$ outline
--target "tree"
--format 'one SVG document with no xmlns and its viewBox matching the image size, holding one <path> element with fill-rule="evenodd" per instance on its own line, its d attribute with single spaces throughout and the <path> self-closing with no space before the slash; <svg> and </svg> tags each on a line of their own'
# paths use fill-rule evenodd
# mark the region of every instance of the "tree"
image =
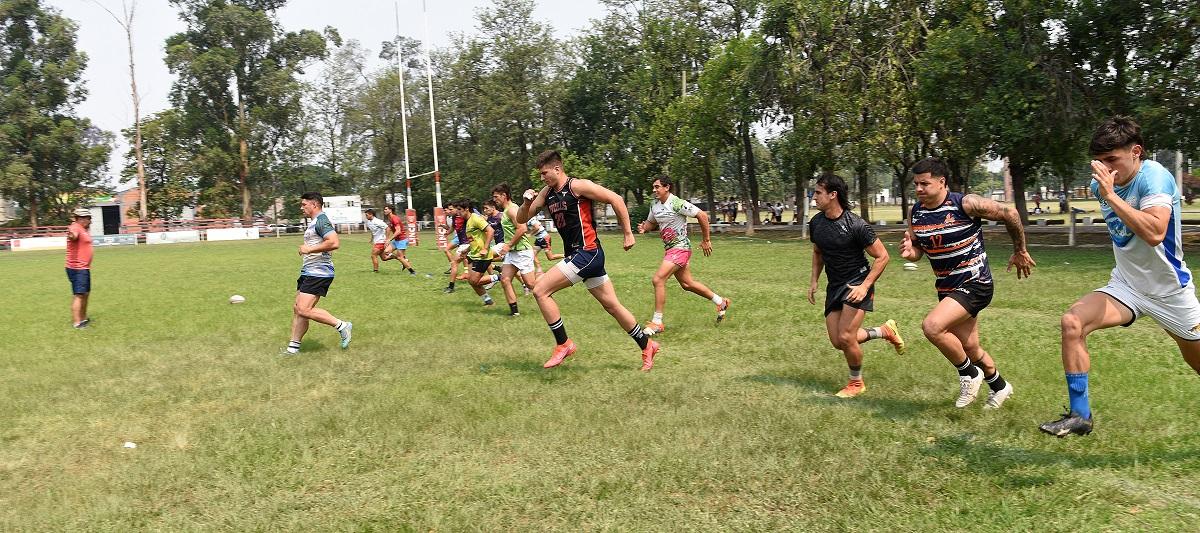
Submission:
<svg viewBox="0 0 1200 533">
<path fill-rule="evenodd" d="M 110 15 L 125 32 L 129 62 L 131 93 L 134 115 L 134 134 L 132 138 L 132 150 L 136 165 L 136 176 L 139 188 L 139 204 L 138 218 L 143 221 L 148 218 L 147 207 L 147 186 L 145 178 L 140 111 L 140 97 L 138 93 L 136 73 L 134 58 L 133 33 L 133 24 L 137 2 L 133 0 L 128 4 L 122 1 L 122 16 L 118 16 L 97 0 L 92 0 Z"/>
<path fill-rule="evenodd" d="M 76 25 L 37 0 L 0 0 L 0 156 L 0 195 L 17 200 L 28 215 L 30 224 L 35 227 L 45 220 L 65 222 L 79 192 L 98 183 L 105 168 L 110 148 L 108 135 L 94 128 L 88 120 L 77 117 L 74 108 L 87 93 L 79 82 L 87 61 L 86 55 L 76 50 Z"/>
<path fill-rule="evenodd" d="M 138 215 L 142 221 L 149 220 L 150 216 L 168 220 L 177 218 L 184 207 L 195 206 L 195 190 L 198 179 L 194 170 L 193 159 L 199 146 L 183 132 L 184 127 L 178 110 L 169 109 L 148 117 L 134 128 L 124 130 L 125 137 L 131 141 L 140 136 L 145 142 L 146 148 L 139 159 L 132 142 L 129 156 L 132 161 L 122 172 L 122 177 L 141 176 L 143 204 L 139 200 Z"/>
<path fill-rule="evenodd" d="M 291 132 L 295 117 L 301 108 L 302 84 L 298 79 L 310 61 L 326 56 L 326 39 L 316 31 L 283 32 L 275 18 L 275 13 L 287 0 L 171 0 L 188 26 L 187 30 L 168 38 L 166 63 L 177 78 L 172 88 L 172 104 L 183 111 L 194 135 L 203 137 L 205 146 L 230 153 L 231 168 L 215 169 L 207 196 L 223 205 L 215 196 L 233 189 L 233 185 L 224 183 L 224 176 L 236 175 L 242 218 L 252 218 L 251 190 L 254 171 L 261 174 L 269 171 L 275 151 Z"/>
</svg>

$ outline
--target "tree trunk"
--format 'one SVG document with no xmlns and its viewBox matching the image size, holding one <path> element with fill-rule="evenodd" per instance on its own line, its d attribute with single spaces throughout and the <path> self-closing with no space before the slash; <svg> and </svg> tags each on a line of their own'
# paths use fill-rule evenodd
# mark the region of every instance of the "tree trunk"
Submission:
<svg viewBox="0 0 1200 533">
<path fill-rule="evenodd" d="M 719 221 L 713 186 L 712 157 L 704 156 L 705 186 L 706 198 L 710 219 L 714 222 Z"/>
<path fill-rule="evenodd" d="M 860 215 L 864 221 L 871 222 L 870 218 L 869 205 L 870 197 L 868 165 L 865 161 L 860 161 L 855 168 L 855 172 L 858 184 Z"/>
<path fill-rule="evenodd" d="M 1025 189 L 1025 181 L 1029 170 L 1022 163 L 1015 163 L 1010 160 L 1009 165 L 1009 171 L 1012 177 L 1013 198 L 1012 199 L 1014 206 L 1017 210 L 1023 225 L 1029 225 L 1028 213 L 1026 209 L 1026 202 L 1024 193 Z"/>
<path fill-rule="evenodd" d="M 145 176 L 144 160 L 142 148 L 142 135 L 140 119 L 140 99 L 138 95 L 135 70 L 134 51 L 132 39 L 132 24 L 136 2 L 126 11 L 126 22 L 124 26 L 126 31 L 128 48 L 132 103 L 134 112 L 135 136 L 134 148 L 136 161 L 136 171 L 139 187 L 139 218 L 141 222 L 146 222 L 148 218 L 147 186 Z"/>
<path fill-rule="evenodd" d="M 908 214 L 908 207 L 907 184 L 908 170 L 896 174 L 899 190 L 899 194 L 901 201 L 901 215 L 902 221 L 907 221 L 909 217 Z"/>
<path fill-rule="evenodd" d="M 239 175 L 239 186 L 241 194 L 242 204 L 242 220 L 248 220 L 252 219 L 252 215 L 248 185 L 248 176 L 249 172 L 248 157 L 248 143 L 246 139 L 247 135 L 246 131 L 245 104 L 239 91 L 239 118 L 238 135 L 240 160 Z"/>
<path fill-rule="evenodd" d="M 745 157 L 746 174 L 749 196 L 748 220 L 752 220 L 754 224 L 758 224 L 759 208 L 759 186 L 757 178 L 755 160 L 753 152 L 753 146 L 748 123 L 742 122 L 739 126 Z M 748 235 L 752 235 L 754 230 L 753 225 L 748 223 L 746 233 Z"/>
<path fill-rule="evenodd" d="M 35 192 L 31 188 L 29 198 L 29 206 L 30 224 L 33 228 L 38 226 L 38 204 Z"/>
<path fill-rule="evenodd" d="M 1068 246 L 1074 247 L 1076 244 L 1076 228 L 1075 217 L 1071 208 L 1069 191 L 1069 178 L 1067 172 L 1060 172 L 1060 175 L 1063 176 L 1062 183 L 1063 198 L 1065 202 L 1066 211 L 1068 218 L 1069 229 L 1068 232 Z"/>
</svg>

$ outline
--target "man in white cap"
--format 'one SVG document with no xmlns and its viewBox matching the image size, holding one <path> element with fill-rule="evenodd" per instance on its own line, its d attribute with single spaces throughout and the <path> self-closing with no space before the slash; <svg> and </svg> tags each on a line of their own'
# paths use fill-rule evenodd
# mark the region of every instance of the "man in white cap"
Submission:
<svg viewBox="0 0 1200 533">
<path fill-rule="evenodd" d="M 90 321 L 87 314 L 88 299 L 90 292 L 90 267 L 93 255 L 92 238 L 88 229 L 91 223 L 91 211 L 85 208 L 79 208 L 74 211 L 74 221 L 68 226 L 66 262 L 66 273 L 72 287 L 73 298 L 72 305 L 72 321 L 74 328 L 81 329 L 86 328 Z"/>
</svg>

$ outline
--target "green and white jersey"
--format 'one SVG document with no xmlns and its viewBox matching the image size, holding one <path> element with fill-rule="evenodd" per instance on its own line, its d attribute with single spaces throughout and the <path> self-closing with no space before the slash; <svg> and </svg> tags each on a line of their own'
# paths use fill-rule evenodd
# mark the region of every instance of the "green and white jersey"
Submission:
<svg viewBox="0 0 1200 533">
<path fill-rule="evenodd" d="M 510 242 L 515 234 L 516 225 L 514 221 L 510 219 L 507 209 L 502 214 L 501 221 L 503 232 L 503 238 L 505 243 Z M 528 226 L 527 232 L 509 251 L 520 251 L 530 249 L 531 245 L 529 239 Z"/>
<path fill-rule="evenodd" d="M 334 269 L 331 252 L 306 253 L 303 257 L 301 275 L 315 277 L 334 278 Z M 336 233 L 332 224 L 324 213 L 319 213 L 304 233 L 304 243 L 308 246 L 315 246 L 321 244 L 328 233 Z"/>
<path fill-rule="evenodd" d="M 690 241 L 687 235 L 687 219 L 698 215 L 700 211 L 696 206 L 675 196 L 671 193 L 665 202 L 660 202 L 656 197 L 653 201 L 646 220 L 656 222 L 659 228 L 661 238 L 665 249 L 677 248 L 691 250 Z"/>
</svg>

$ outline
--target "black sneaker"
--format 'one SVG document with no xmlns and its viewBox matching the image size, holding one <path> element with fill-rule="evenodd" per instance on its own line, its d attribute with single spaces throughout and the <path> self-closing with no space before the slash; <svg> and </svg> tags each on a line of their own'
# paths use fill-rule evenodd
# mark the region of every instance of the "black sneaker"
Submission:
<svg viewBox="0 0 1200 533">
<path fill-rule="evenodd" d="M 443 292 L 447 294 L 453 293 L 455 291 L 454 287 L 449 287 L 444 288 Z"/>
<path fill-rule="evenodd" d="M 449 275 L 451 273 L 451 269 L 447 269 L 443 274 L 445 275 Z"/>
<path fill-rule="evenodd" d="M 1068 410 L 1059 420 L 1043 423 L 1038 427 L 1042 432 L 1062 438 L 1071 434 L 1084 435 L 1090 434 L 1093 429 L 1093 422 L 1092 418 L 1085 418 L 1075 413 Z"/>
</svg>

